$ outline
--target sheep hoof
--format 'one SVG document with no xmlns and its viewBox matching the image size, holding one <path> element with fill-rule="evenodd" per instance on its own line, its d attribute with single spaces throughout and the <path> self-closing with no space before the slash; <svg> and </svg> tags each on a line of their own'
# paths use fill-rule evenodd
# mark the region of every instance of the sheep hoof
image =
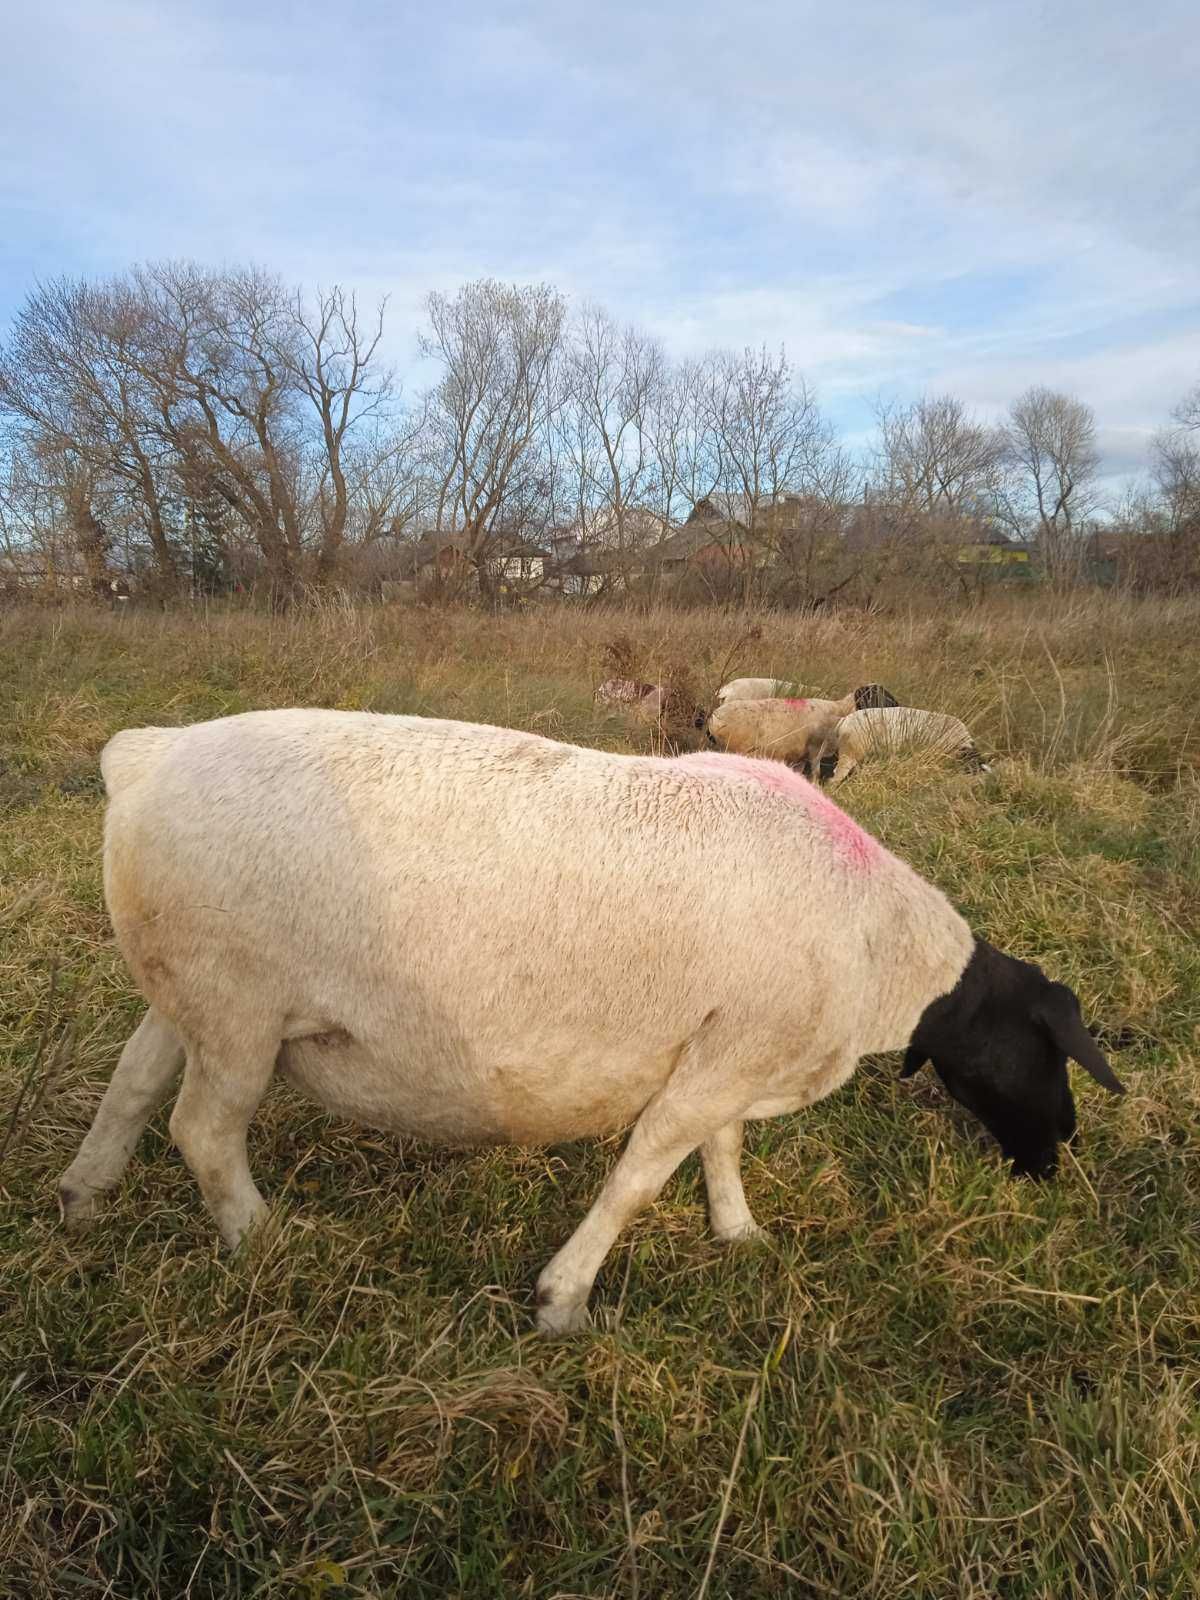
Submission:
<svg viewBox="0 0 1200 1600">
<path fill-rule="evenodd" d="M 538 1307 L 536 1323 L 538 1332 L 546 1338 L 583 1332 L 590 1329 L 592 1324 L 586 1300 L 578 1302 L 548 1303 Z"/>
<path fill-rule="evenodd" d="M 715 1231 L 714 1236 L 720 1244 L 741 1245 L 760 1243 L 768 1238 L 767 1229 L 752 1221 L 748 1223 L 739 1224 L 729 1229 Z"/>
<path fill-rule="evenodd" d="M 94 1222 L 97 1208 L 97 1195 L 60 1183 L 58 1190 L 58 1202 L 62 1225 L 69 1232 L 75 1233 L 84 1231 Z"/>
</svg>

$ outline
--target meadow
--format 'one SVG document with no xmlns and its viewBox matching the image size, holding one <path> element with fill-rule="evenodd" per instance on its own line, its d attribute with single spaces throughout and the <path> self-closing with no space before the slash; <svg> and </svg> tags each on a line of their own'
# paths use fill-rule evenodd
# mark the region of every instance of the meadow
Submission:
<svg viewBox="0 0 1200 1600">
<path fill-rule="evenodd" d="M 996 596 L 976 606 L 813 617 L 547 608 L 516 615 L 330 604 L 274 618 L 247 611 L 0 611 L 0 1598 L 32 1597 L 600 1597 L 841 1597 L 929 1600 L 1186 1599 L 1200 1586 L 1200 602 L 1033 595 Z M 813 1110 L 749 1129 L 745 1189 L 769 1242 L 732 1251 L 711 1242 L 695 1160 L 623 1237 L 600 1275 L 592 1335 L 547 1343 L 531 1332 L 533 1279 L 584 1212 L 620 1142 L 525 1151 L 435 1149 L 331 1120 L 277 1085 L 251 1128 L 251 1165 L 281 1224 L 240 1256 L 227 1255 L 159 1115 L 94 1230 L 77 1238 L 60 1231 L 54 1192 L 142 1006 L 111 940 L 101 897 L 99 749 L 116 729 L 295 704 L 459 716 L 614 749 L 652 749 L 652 736 L 592 707 L 614 640 L 645 678 L 684 673 L 708 700 L 723 675 L 772 672 L 835 694 L 867 680 L 968 721 L 994 770 L 982 777 L 910 760 L 863 766 L 837 797 L 865 826 L 942 887 L 980 933 L 1074 987 L 1130 1093 L 1119 1102 L 1074 1072 L 1082 1140 L 1052 1184 L 1015 1183 L 978 1125 L 952 1108 L 930 1071 L 900 1083 L 897 1056 L 866 1060 L 849 1085 Z M 803 883 L 780 883 L 799 919 L 823 915 Z"/>
</svg>

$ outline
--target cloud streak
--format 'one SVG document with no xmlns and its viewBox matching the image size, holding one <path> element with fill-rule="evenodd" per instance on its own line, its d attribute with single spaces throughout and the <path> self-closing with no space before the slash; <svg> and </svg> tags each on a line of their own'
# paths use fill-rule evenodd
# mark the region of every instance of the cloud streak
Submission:
<svg viewBox="0 0 1200 1600">
<path fill-rule="evenodd" d="M 484 274 L 551 281 L 653 328 L 680 354 L 720 344 L 784 344 L 850 435 L 866 427 L 873 395 L 951 388 L 989 415 L 1030 382 L 1066 383 L 1097 407 L 1114 471 L 1132 471 L 1143 442 L 1200 372 L 1200 192 L 1192 103 L 1200 71 L 1200 32 L 1190 0 L 1165 0 L 1135 20 L 1124 5 L 987 1 L 969 8 L 865 3 L 833 13 L 813 5 L 564 6 L 448 7 L 444 16 L 362 0 L 334 11 L 309 1 L 244 8 L 126 0 L 100 9 L 81 0 L 53 0 L 10 19 L 1 76 L 0 321 L 9 316 L 35 278 L 63 272 L 109 272 L 144 258 L 188 254 L 213 263 L 251 258 L 302 281 L 337 279 L 392 296 L 394 354 L 410 363 L 423 292 Z"/>
</svg>

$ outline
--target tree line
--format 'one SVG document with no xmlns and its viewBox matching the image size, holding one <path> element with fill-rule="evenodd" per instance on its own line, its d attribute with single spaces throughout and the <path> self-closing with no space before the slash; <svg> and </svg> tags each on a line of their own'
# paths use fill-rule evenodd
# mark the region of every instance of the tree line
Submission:
<svg viewBox="0 0 1200 1600">
<path fill-rule="evenodd" d="M 427 298 L 417 346 L 428 386 L 406 396 L 384 356 L 385 303 L 366 311 L 340 286 L 308 293 L 266 271 L 154 263 L 101 282 L 63 277 L 35 287 L 19 310 L 0 352 L 0 544 L 8 555 L 72 561 L 97 588 L 130 571 L 161 597 L 223 589 L 241 574 L 284 604 L 304 585 L 353 584 L 416 570 L 419 553 L 453 544 L 456 569 L 485 589 L 495 554 L 517 542 L 595 557 L 588 569 L 598 588 L 630 586 L 650 555 L 699 509 L 720 508 L 729 556 L 724 592 L 807 603 L 861 576 L 952 559 L 969 530 L 998 530 L 1035 551 L 1046 573 L 1065 579 L 1080 570 L 1099 517 L 1158 552 L 1164 584 L 1200 583 L 1200 383 L 1154 440 L 1149 475 L 1116 506 L 1102 506 L 1095 416 L 1083 399 L 1038 386 L 1016 398 L 1003 424 L 985 423 L 949 394 L 877 405 L 875 440 L 865 460 L 846 449 L 785 353 L 746 349 L 675 361 L 655 338 L 591 305 L 573 311 L 555 288 L 480 281 Z"/>
</svg>

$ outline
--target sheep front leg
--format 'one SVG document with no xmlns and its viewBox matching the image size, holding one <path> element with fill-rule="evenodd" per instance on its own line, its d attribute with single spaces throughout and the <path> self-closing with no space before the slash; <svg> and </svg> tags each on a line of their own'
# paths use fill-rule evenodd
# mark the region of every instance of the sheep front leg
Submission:
<svg viewBox="0 0 1200 1600">
<path fill-rule="evenodd" d="M 583 1222 L 540 1274 L 537 1285 L 537 1322 L 540 1332 L 554 1334 L 578 1331 L 589 1325 L 587 1300 L 602 1262 L 626 1224 L 657 1197 L 665 1183 L 687 1155 L 720 1132 L 740 1107 L 727 1104 L 698 1109 L 696 1101 L 676 1087 L 674 1078 L 647 1107 L 633 1128 L 628 1144 Z"/>
<path fill-rule="evenodd" d="M 856 760 L 847 753 L 839 754 L 837 766 L 828 787 L 831 792 L 846 780 L 855 768 L 857 764 Z"/>
<path fill-rule="evenodd" d="M 764 1231 L 755 1221 L 746 1202 L 740 1172 L 744 1124 L 738 1119 L 727 1124 L 701 1145 L 700 1151 L 705 1177 L 711 1229 L 717 1241 L 730 1243 L 753 1240 L 764 1236 Z"/>
</svg>

